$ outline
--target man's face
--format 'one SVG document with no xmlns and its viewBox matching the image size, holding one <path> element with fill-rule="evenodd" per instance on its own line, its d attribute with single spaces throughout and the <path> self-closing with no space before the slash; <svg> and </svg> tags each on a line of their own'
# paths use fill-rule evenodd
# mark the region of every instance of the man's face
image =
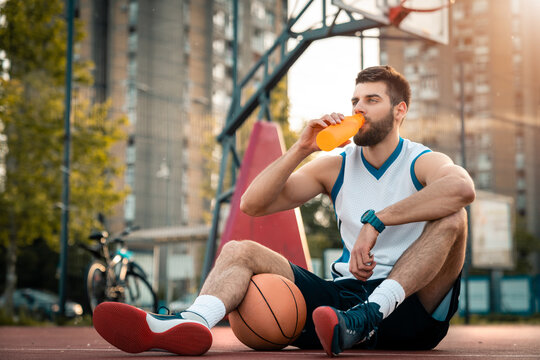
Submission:
<svg viewBox="0 0 540 360">
<path fill-rule="evenodd" d="M 393 128 L 395 124 L 393 110 L 387 90 L 386 84 L 382 82 L 371 82 L 369 83 L 361 83 L 357 84 L 352 98 L 353 114 L 360 113 L 364 115 L 365 123 L 360 129 L 353 139 L 358 146 L 374 146 L 383 140 Z"/>
</svg>

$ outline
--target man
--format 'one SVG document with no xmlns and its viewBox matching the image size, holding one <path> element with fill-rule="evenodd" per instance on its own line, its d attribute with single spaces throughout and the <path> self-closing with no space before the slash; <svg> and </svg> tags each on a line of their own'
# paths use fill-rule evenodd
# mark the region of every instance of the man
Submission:
<svg viewBox="0 0 540 360">
<path fill-rule="evenodd" d="M 241 303 L 252 275 L 260 273 L 275 273 L 294 281 L 303 293 L 308 309 L 308 317 L 304 331 L 293 345 L 303 348 L 322 347 L 331 356 L 357 345 L 385 349 L 432 349 L 446 336 L 450 319 L 456 311 L 461 268 L 464 262 L 466 243 L 466 219 L 464 207 L 473 201 L 475 196 L 473 183 L 465 170 L 453 164 L 447 156 L 400 137 L 399 128 L 407 113 L 410 97 L 409 83 L 390 66 L 378 66 L 363 70 L 358 75 L 352 101 L 353 113 L 362 113 L 366 122 L 354 137 L 354 145 L 347 146 L 341 155 L 320 157 L 294 171 L 306 157 L 319 149 L 315 141 L 318 132 L 330 125 L 340 123 L 344 115 L 335 113 L 310 121 L 298 140 L 287 152 L 258 175 L 243 195 L 240 209 L 250 215 L 259 216 L 297 207 L 322 192 L 333 199 L 344 248 L 342 256 L 332 265 L 333 281 L 326 281 L 289 262 L 282 256 L 252 241 L 232 241 L 225 245 L 194 304 L 183 313 L 175 315 L 152 315 L 124 304 L 106 303 L 95 309 L 94 322 L 96 329 L 107 341 L 127 352 L 138 352 L 153 348 L 160 348 L 180 354 L 203 354 L 211 346 L 212 338 L 209 329 Z"/>
</svg>

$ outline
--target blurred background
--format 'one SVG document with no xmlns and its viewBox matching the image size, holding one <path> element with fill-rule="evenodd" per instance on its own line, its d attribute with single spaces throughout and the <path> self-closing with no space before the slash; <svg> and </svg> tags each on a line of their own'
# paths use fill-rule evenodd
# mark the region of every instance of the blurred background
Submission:
<svg viewBox="0 0 540 360">
<path fill-rule="evenodd" d="M 198 292 L 211 224 L 222 151 L 216 138 L 225 124 L 235 86 L 234 78 L 243 79 L 287 27 L 288 18 L 298 15 L 307 0 L 238 0 L 238 49 L 234 58 L 233 0 L 75 0 L 75 17 L 71 114 L 70 205 L 62 202 L 65 90 L 67 28 L 65 0 L 0 0 L 0 275 L 2 322 L 11 323 L 13 316 L 5 301 L 19 288 L 19 297 L 28 299 L 34 289 L 59 293 L 62 211 L 69 207 L 66 295 L 72 302 L 74 316 L 88 310 L 84 282 L 91 255 L 78 244 L 89 244 L 88 235 L 95 230 L 106 230 L 114 234 L 137 227 L 125 239 L 135 261 L 144 269 L 162 304 L 176 303 L 179 308 L 188 304 Z M 287 148 L 295 141 L 305 121 L 335 110 L 347 114 L 356 74 L 364 66 L 389 64 L 405 75 L 412 87 L 411 107 L 401 130 L 402 136 L 445 153 L 469 171 L 480 193 L 472 209 L 468 280 L 467 310 L 462 295 L 462 314 L 503 314 L 512 319 L 537 318 L 540 311 L 540 58 L 540 2 L 533 0 L 455 0 L 445 10 L 447 23 L 445 44 L 413 36 L 389 25 L 347 37 L 322 40 L 305 53 L 271 92 L 269 106 L 275 122 L 281 126 Z M 325 268 L 340 255 L 341 244 L 330 200 L 319 196 L 300 208 L 314 271 L 326 277 Z M 257 111 L 238 129 L 235 139 L 239 154 L 244 154 Z M 306 30 L 321 23 L 321 15 L 302 18 Z M 252 93 L 266 76 L 261 74 L 252 77 Z M 329 14 L 340 9 L 327 0 Z M 362 0 L 349 2 L 364 7 Z"/>
</svg>

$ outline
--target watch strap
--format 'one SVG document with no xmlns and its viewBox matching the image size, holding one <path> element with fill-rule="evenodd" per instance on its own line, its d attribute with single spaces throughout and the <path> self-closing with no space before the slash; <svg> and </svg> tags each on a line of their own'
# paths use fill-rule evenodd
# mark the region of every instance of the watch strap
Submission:
<svg viewBox="0 0 540 360">
<path fill-rule="evenodd" d="M 367 223 L 371 224 L 380 234 L 385 228 L 384 224 L 376 215 L 374 210 L 367 210 L 362 217 L 362 223 Z"/>
</svg>

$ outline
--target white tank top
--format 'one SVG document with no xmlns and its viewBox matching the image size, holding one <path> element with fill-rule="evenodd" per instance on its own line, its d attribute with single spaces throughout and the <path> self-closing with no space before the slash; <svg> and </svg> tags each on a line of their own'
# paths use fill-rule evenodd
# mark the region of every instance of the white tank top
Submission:
<svg viewBox="0 0 540 360">
<path fill-rule="evenodd" d="M 373 209 L 377 212 L 413 194 L 422 189 L 422 185 L 418 180 L 414 171 L 414 164 L 419 156 L 432 150 L 423 145 L 400 137 L 398 146 L 382 166 L 378 170 L 367 162 L 363 155 L 362 147 L 354 145 L 347 146 L 341 155 L 343 158 L 340 172 L 331 193 L 343 246 L 343 255 L 332 264 L 332 273 L 334 280 L 338 280 L 355 277 L 349 272 L 349 264 L 350 254 L 362 226 L 361 217 L 366 210 Z M 372 253 L 377 264 L 374 269 L 370 280 L 386 278 L 399 258 L 410 245 L 422 234 L 426 221 L 387 227 L 378 237 Z"/>
</svg>

